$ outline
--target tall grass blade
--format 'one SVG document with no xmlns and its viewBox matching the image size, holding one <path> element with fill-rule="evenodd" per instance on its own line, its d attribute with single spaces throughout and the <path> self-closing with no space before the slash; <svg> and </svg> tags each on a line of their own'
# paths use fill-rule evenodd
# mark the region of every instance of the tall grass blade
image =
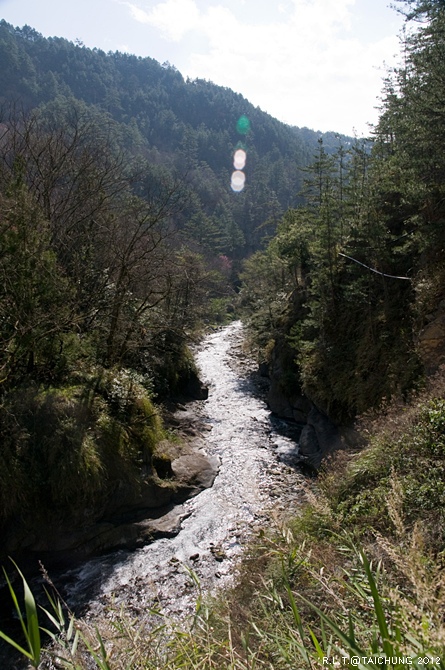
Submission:
<svg viewBox="0 0 445 670">
<path fill-rule="evenodd" d="M 313 643 L 319 659 L 321 659 L 327 655 L 327 651 L 323 650 L 318 639 L 313 631 L 309 627 L 309 633 L 311 637 Z"/>
<path fill-rule="evenodd" d="M 29 658 L 33 666 L 37 668 L 40 663 L 41 651 L 41 645 L 40 632 L 38 620 L 37 607 L 33 596 L 24 576 L 14 561 L 12 561 L 23 582 L 26 620 L 20 608 L 16 594 L 7 574 L 4 568 L 3 570 L 14 605 L 18 617 L 28 646 L 28 651 L 0 630 L 0 637 L 26 657 Z"/>
<path fill-rule="evenodd" d="M 0 638 L 7 642 L 7 643 L 13 647 L 23 655 L 32 661 L 33 661 L 33 657 L 31 653 L 26 650 L 2 631 L 0 629 Z"/>
<path fill-rule="evenodd" d="M 7 574 L 4 568 L 3 570 L 4 574 L 7 582 L 11 597 L 21 625 L 24 634 L 26 639 L 27 633 L 26 628 L 21 608 L 20 608 L 16 594 Z"/>
<path fill-rule="evenodd" d="M 90 654 L 100 670 L 112 670 L 110 665 L 108 661 L 108 655 L 105 648 L 104 643 L 99 631 L 96 626 L 96 633 L 97 639 L 99 643 L 100 654 L 97 653 L 87 639 L 82 635 L 82 639 Z"/>
<path fill-rule="evenodd" d="M 356 644 L 355 632 L 354 625 L 351 614 L 350 612 L 348 615 L 348 624 L 349 636 L 352 641 L 353 641 L 354 645 Z"/>
<path fill-rule="evenodd" d="M 304 640 L 305 636 L 304 629 L 302 623 L 300 614 L 293 594 L 289 583 L 286 584 L 286 589 L 289 599 L 293 615 L 293 617 L 299 633 L 301 641 L 301 644 L 297 643 L 299 650 L 306 662 L 310 663 L 310 656 L 306 648 Z"/>
<path fill-rule="evenodd" d="M 310 601 L 300 594 L 300 598 L 319 616 L 320 620 L 326 624 L 338 639 L 341 642 L 346 645 L 348 651 L 357 656 L 366 656 L 366 653 L 358 646 L 354 636 L 352 637 L 342 631 L 333 619 L 332 619 Z"/>
<path fill-rule="evenodd" d="M 376 583 L 372 571 L 371 566 L 367 558 L 363 552 L 360 552 L 360 558 L 365 570 L 370 588 L 374 604 L 374 609 L 382 640 L 382 645 L 384 653 L 389 657 L 393 655 L 394 651 L 394 647 L 390 640 L 390 635 L 384 611 Z"/>
<path fill-rule="evenodd" d="M 26 619 L 28 643 L 33 654 L 34 661 L 37 667 L 40 663 L 41 651 L 41 641 L 38 617 L 36 602 L 32 593 L 22 573 L 19 571 L 20 575 L 22 576 L 24 589 L 24 598 L 26 615 Z"/>
</svg>

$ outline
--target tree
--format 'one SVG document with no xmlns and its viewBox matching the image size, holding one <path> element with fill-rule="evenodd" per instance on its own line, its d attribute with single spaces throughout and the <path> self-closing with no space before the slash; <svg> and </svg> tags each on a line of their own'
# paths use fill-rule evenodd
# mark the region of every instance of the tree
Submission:
<svg viewBox="0 0 445 670">
<path fill-rule="evenodd" d="M 182 180 L 173 179 L 169 172 L 140 160 L 137 171 L 131 169 L 131 158 L 126 161 L 116 145 L 112 124 L 107 128 L 99 123 L 101 119 L 79 105 L 67 110 L 60 100 L 54 105 L 30 115 L 11 116 L 0 140 L 0 167 L 6 194 L 19 188 L 36 217 L 45 222 L 44 234 L 32 241 L 46 246 L 45 258 L 56 264 L 61 272 L 54 272 L 55 282 L 61 273 L 71 287 L 68 307 L 79 333 L 94 339 L 98 355 L 110 365 L 121 362 L 142 336 L 141 323 L 148 311 L 153 310 L 168 294 L 168 277 L 172 270 L 168 241 L 175 231 L 174 220 L 185 207 L 189 193 Z M 17 206 L 13 208 L 14 215 L 24 217 Z M 9 235 L 16 228 L 8 224 Z"/>
<path fill-rule="evenodd" d="M 174 232 L 172 218 L 184 207 L 187 194 L 181 181 L 171 181 L 167 178 L 154 180 L 146 175 L 144 181 L 145 199 L 133 196 L 127 198 L 107 230 L 108 240 L 107 268 L 109 305 L 109 317 L 106 339 L 106 359 L 109 365 L 125 358 L 132 338 L 146 313 L 155 307 L 168 297 L 171 271 L 170 248 L 165 244 Z"/>
<path fill-rule="evenodd" d="M 25 374 L 49 377 L 56 376 L 63 348 L 64 336 L 76 327 L 78 320 L 73 301 L 73 288 L 59 264 L 50 244 L 50 226 L 28 194 L 18 166 L 15 183 L 9 185 L 8 193 L 0 195 L 1 222 L 0 231 L 0 332 L 1 349 L 0 358 L 1 379 L 4 389 L 15 383 L 19 383 Z"/>
<path fill-rule="evenodd" d="M 444 0 L 396 0 L 399 6 L 399 11 L 405 15 L 408 21 L 414 20 L 419 21 L 428 20 L 436 16 L 445 9 L 445 4 Z"/>
</svg>

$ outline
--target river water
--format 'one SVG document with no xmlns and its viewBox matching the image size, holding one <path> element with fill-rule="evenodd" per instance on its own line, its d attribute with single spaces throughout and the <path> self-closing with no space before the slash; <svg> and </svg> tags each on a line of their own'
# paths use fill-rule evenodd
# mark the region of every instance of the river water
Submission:
<svg viewBox="0 0 445 670">
<path fill-rule="evenodd" d="M 198 590 L 190 574 L 191 569 L 206 593 L 229 583 L 237 560 L 250 536 L 264 529 L 300 504 L 302 496 L 302 477 L 293 465 L 297 451 L 296 441 L 279 433 L 263 400 L 259 396 L 251 379 L 252 367 L 242 352 L 242 324 L 235 322 L 206 337 L 195 354 L 203 382 L 209 386 L 209 400 L 193 403 L 195 412 L 200 413 L 207 426 L 204 435 L 206 453 L 220 459 L 220 469 L 213 486 L 183 504 L 180 510 L 184 518 L 180 532 L 173 538 L 158 540 L 135 551 L 121 551 L 94 559 L 64 575 L 66 597 L 71 606 L 88 603 L 86 617 L 102 615 L 112 602 L 115 607 L 124 604 L 130 613 L 142 617 L 148 608 L 157 607 L 168 615 L 184 615 L 193 612 Z"/>
</svg>

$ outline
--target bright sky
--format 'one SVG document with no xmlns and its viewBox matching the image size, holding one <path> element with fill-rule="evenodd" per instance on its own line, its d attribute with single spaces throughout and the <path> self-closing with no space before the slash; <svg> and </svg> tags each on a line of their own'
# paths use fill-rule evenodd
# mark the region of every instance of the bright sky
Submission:
<svg viewBox="0 0 445 670">
<path fill-rule="evenodd" d="M 240 93 L 256 106 L 288 124 L 324 131 L 332 130 L 348 134 L 369 134 L 368 123 L 375 123 L 385 69 L 384 64 L 391 65 L 399 51 L 398 34 L 403 23 L 402 17 L 388 7 L 390 0 L 75 0 L 0 0 L 0 17 L 15 26 L 29 25 L 45 36 L 55 36 L 81 40 L 86 46 L 111 51 L 117 50 L 154 58 L 161 63 L 168 61 L 186 77 L 207 79 Z"/>
</svg>

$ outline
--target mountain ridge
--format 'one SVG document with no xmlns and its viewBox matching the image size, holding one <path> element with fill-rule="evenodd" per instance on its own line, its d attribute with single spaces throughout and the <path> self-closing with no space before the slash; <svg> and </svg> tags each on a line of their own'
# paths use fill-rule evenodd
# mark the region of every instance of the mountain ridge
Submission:
<svg viewBox="0 0 445 670">
<path fill-rule="evenodd" d="M 152 58 L 88 48 L 59 37 L 46 38 L 31 27 L 15 28 L 2 19 L 0 23 L 0 59 L 4 64 L 0 79 L 1 100 L 4 105 L 12 100 L 27 110 L 59 100 L 73 98 L 95 108 L 121 125 L 137 153 L 157 152 L 157 159 L 177 171 L 191 166 L 200 172 L 197 180 L 202 186 L 192 185 L 200 203 L 188 219 L 207 217 L 216 237 L 223 231 L 224 240 L 212 250 L 240 258 L 261 246 L 263 237 L 272 235 L 277 221 L 287 208 L 298 205 L 302 181 L 302 171 L 312 160 L 320 136 L 327 152 L 335 151 L 340 141 L 347 145 L 352 139 L 334 132 L 322 133 L 285 124 L 256 107 L 240 94 L 202 79 L 185 79 L 176 68 L 167 64 L 162 65 Z M 244 146 L 247 154 L 245 191 L 234 198 L 230 190 L 230 176 L 233 154 L 238 145 Z M 237 121 L 243 114 L 250 119 L 250 133 L 241 136 L 236 129 Z M 202 229 L 195 238 L 203 238 Z M 213 197 L 206 194 L 208 190 L 213 191 Z"/>
</svg>

